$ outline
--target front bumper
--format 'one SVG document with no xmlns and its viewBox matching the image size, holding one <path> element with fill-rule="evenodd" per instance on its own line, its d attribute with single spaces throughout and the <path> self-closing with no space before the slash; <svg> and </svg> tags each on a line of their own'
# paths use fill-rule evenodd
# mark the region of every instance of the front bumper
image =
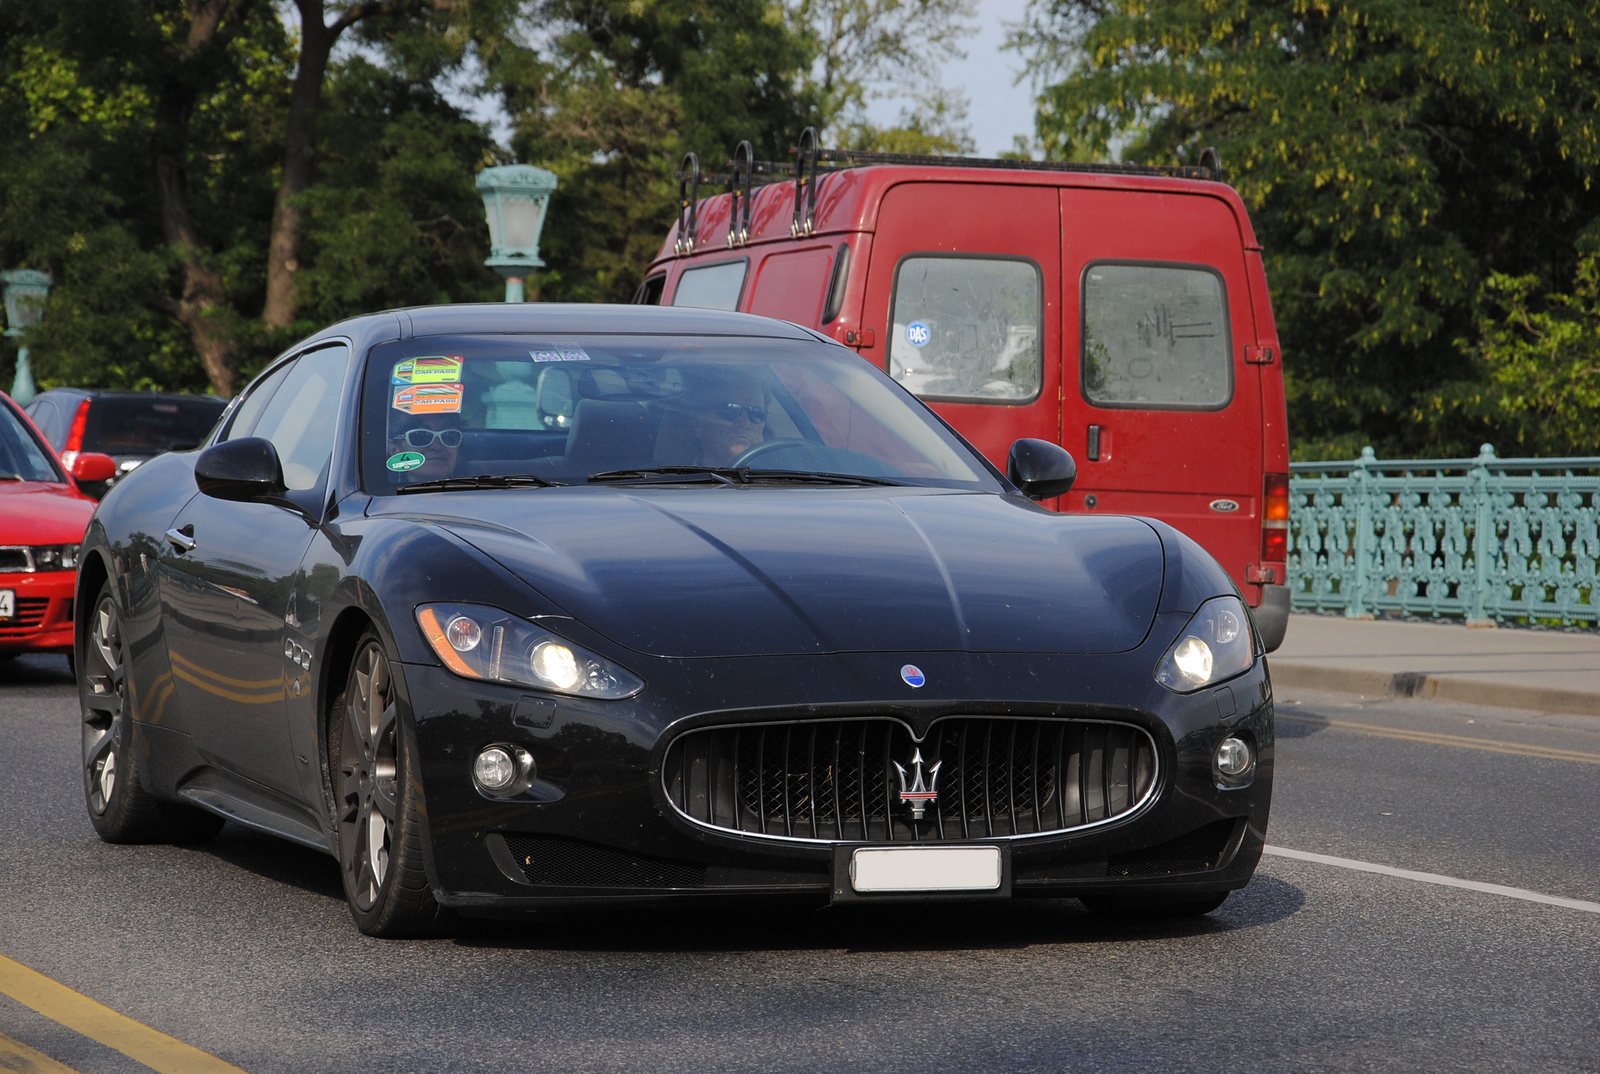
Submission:
<svg viewBox="0 0 1600 1074">
<path fill-rule="evenodd" d="M 1087 831 L 970 841 L 1005 844 L 1007 897 L 1051 897 L 1122 892 L 1130 896 L 1196 896 L 1243 887 L 1253 874 L 1264 845 L 1273 777 L 1274 739 L 1272 696 L 1264 659 L 1241 677 L 1191 695 L 1174 695 L 1155 684 L 1151 674 L 1164 646 L 1150 643 L 1131 653 L 1086 657 L 1010 654 L 918 653 L 631 662 L 650 687 L 628 702 L 595 702 L 467 682 L 434 665 L 402 665 L 402 700 L 414 719 L 427 812 L 426 862 L 439 902 L 470 912 L 776 897 L 857 901 L 840 866 L 857 841 L 802 843 L 713 830 L 691 822 L 668 802 L 661 774 L 669 743 L 686 728 L 736 722 L 821 720 L 871 712 L 919 723 L 950 715 L 1040 716 L 1121 721 L 1145 728 L 1162 756 L 1156 791 L 1146 806 Z M 469 778 L 473 756 L 491 742 L 521 745 L 535 757 L 539 776 L 527 792 L 507 801 L 489 798 Z M 1248 785 L 1223 789 L 1213 768 L 1214 748 L 1231 733 L 1254 741 L 1258 762 Z M 928 687 L 914 691 L 899 680 L 898 668 L 915 662 L 927 673 Z M 874 896 L 872 901 L 906 899 L 905 895 Z"/>
<path fill-rule="evenodd" d="M 76 575 L 71 570 L 39 573 L 0 573 L 0 590 L 12 590 L 15 595 L 15 613 L 9 619 L 0 619 L 0 654 L 33 651 L 72 651 L 74 637 L 73 609 Z"/>
</svg>

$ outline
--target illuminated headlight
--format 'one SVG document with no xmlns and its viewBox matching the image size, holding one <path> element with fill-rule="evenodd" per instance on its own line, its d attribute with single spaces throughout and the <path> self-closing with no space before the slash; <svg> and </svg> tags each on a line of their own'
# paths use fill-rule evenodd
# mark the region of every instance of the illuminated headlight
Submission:
<svg viewBox="0 0 1600 1074">
<path fill-rule="evenodd" d="M 35 546 L 30 549 L 36 571 L 60 571 L 77 569 L 78 544 Z"/>
<path fill-rule="evenodd" d="M 1254 662 L 1255 649 L 1248 611 L 1238 597 L 1226 596 L 1206 601 L 1194 615 L 1158 665 L 1155 677 L 1160 684 L 1178 693 L 1187 693 L 1234 677 L 1248 670 Z"/>
<path fill-rule="evenodd" d="M 631 697 L 643 689 L 644 682 L 619 665 L 553 634 L 530 621 L 489 606 L 459 604 L 433 604 L 417 608 L 417 623 L 437 656 L 452 672 L 467 678 L 512 684 L 586 697 L 611 700 Z"/>
</svg>

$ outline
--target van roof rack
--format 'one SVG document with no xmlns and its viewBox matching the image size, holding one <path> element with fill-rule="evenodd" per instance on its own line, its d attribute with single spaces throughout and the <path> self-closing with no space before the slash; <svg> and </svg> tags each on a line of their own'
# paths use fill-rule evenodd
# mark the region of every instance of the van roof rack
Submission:
<svg viewBox="0 0 1600 1074">
<path fill-rule="evenodd" d="M 796 183 L 791 235 L 798 238 L 814 232 L 817 181 L 822 174 L 858 167 L 887 164 L 919 166 L 1153 176 L 1223 182 L 1223 171 L 1218 151 L 1213 147 L 1203 148 L 1197 165 L 1158 166 L 1120 163 L 1062 162 L 819 148 L 815 128 L 807 127 L 791 151 L 793 162 L 775 162 L 755 159 L 751 142 L 741 140 L 725 172 L 702 172 L 697 155 L 689 152 L 673 174 L 679 185 L 679 224 L 675 252 L 683 256 L 696 250 L 699 189 L 702 183 L 725 186 L 733 199 L 726 245 L 741 246 L 748 242 L 753 188 L 793 179 Z"/>
</svg>

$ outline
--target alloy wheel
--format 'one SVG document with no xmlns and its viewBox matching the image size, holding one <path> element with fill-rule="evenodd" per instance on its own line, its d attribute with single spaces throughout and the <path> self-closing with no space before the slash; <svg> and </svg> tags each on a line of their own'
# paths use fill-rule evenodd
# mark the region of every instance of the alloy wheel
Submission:
<svg viewBox="0 0 1600 1074">
<path fill-rule="evenodd" d="M 104 813 L 116 788 L 122 724 L 127 692 L 120 619 L 112 596 L 108 593 L 102 595 L 94 610 L 86 656 L 82 743 L 88 804 L 96 815 Z"/>
<path fill-rule="evenodd" d="M 359 909 L 368 910 L 377 902 L 392 859 L 397 812 L 398 766 L 396 707 L 390 665 L 378 642 L 369 642 L 357 656 L 346 692 L 340 755 L 340 851 L 348 889 Z"/>
</svg>

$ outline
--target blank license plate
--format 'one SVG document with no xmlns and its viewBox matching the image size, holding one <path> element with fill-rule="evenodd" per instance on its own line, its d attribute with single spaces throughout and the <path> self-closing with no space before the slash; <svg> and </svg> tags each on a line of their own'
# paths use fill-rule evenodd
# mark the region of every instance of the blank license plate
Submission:
<svg viewBox="0 0 1600 1074">
<path fill-rule="evenodd" d="M 911 847 L 905 848 L 864 848 L 853 851 L 850 868 L 852 887 L 855 892 L 978 891 L 994 891 L 1000 888 L 1002 880 L 1001 852 L 998 847 Z"/>
<path fill-rule="evenodd" d="M 15 614 L 15 592 L 11 590 L 0 590 L 0 620 L 11 619 Z"/>
</svg>

